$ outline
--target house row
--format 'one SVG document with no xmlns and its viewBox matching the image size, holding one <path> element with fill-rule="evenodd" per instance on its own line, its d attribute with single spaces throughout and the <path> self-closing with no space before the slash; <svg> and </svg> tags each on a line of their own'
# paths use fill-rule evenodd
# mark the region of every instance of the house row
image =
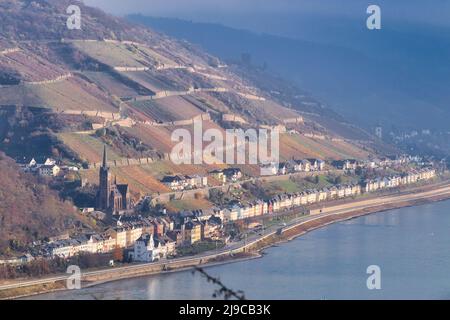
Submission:
<svg viewBox="0 0 450 320">
<path fill-rule="evenodd" d="M 48 158 L 43 163 L 39 163 L 33 158 L 30 162 L 25 164 L 21 164 L 22 170 L 26 172 L 37 174 L 41 176 L 52 177 L 56 177 L 60 175 L 62 171 L 79 171 L 78 167 L 70 166 L 59 166 L 56 160 Z"/>
<path fill-rule="evenodd" d="M 201 210 L 197 210 L 186 212 L 182 212 L 173 218 L 177 221 L 176 223 L 175 230 L 179 230 L 181 234 L 181 238 L 182 242 L 179 244 L 191 245 L 202 240 L 216 240 L 220 238 L 222 234 L 223 220 L 223 210 L 216 208 Z"/>
<path fill-rule="evenodd" d="M 290 194 L 281 194 L 268 201 L 257 200 L 253 202 L 242 204 L 235 204 L 224 210 L 221 213 L 224 222 L 226 222 L 255 217 L 268 214 L 272 214 L 297 207 L 309 205 L 324 201 L 338 199 L 360 195 L 362 191 L 360 184 L 351 184 L 349 185 L 341 185 L 319 190 L 308 190 L 300 193 Z"/>
<path fill-rule="evenodd" d="M 241 169 L 237 168 L 225 168 L 227 169 L 218 170 L 214 170 L 210 172 L 211 175 L 220 182 L 224 184 L 224 183 L 231 182 L 236 182 L 242 179 L 243 175 Z"/>
<path fill-rule="evenodd" d="M 222 234 L 222 219 L 214 214 L 210 215 L 208 219 L 199 220 L 192 211 L 191 215 L 181 214 L 171 217 L 145 218 L 138 216 L 124 217 L 120 217 L 116 227 L 112 227 L 100 234 L 94 234 L 80 235 L 75 237 L 58 240 L 47 244 L 44 249 L 45 256 L 57 256 L 63 258 L 68 258 L 83 252 L 88 253 L 108 253 L 117 248 L 133 248 L 130 257 L 136 261 L 154 261 L 172 255 L 176 254 L 175 248 L 179 246 L 191 245 L 206 239 L 217 240 L 221 238 Z"/>
<path fill-rule="evenodd" d="M 367 160 L 362 161 L 353 159 L 339 160 L 332 162 L 332 166 L 336 167 L 337 169 L 349 171 L 350 170 L 355 170 L 359 168 L 363 168 L 370 169 L 379 168 L 394 167 L 403 166 L 407 165 L 411 163 L 421 163 L 422 159 L 419 157 L 417 157 L 402 155 L 400 156 L 394 156 L 378 158 Z"/>
<path fill-rule="evenodd" d="M 39 163 L 33 158 L 28 164 L 22 165 L 23 171 L 25 172 L 36 173 L 42 176 L 44 176 L 55 177 L 59 175 L 61 171 L 61 168 L 57 165 L 55 160 L 48 157 L 44 163 Z"/>
<path fill-rule="evenodd" d="M 286 163 L 289 169 L 289 166 L 293 172 L 302 172 L 319 171 L 323 171 L 325 168 L 325 163 L 323 160 L 319 159 L 305 159 L 301 160 L 295 160 L 289 161 Z"/>
<path fill-rule="evenodd" d="M 320 159 L 304 159 L 300 160 L 292 160 L 284 162 L 277 164 L 274 163 L 261 166 L 264 171 L 265 175 L 284 175 L 292 173 L 300 172 L 304 172 L 321 171 L 325 170 L 325 162 Z"/>
<path fill-rule="evenodd" d="M 340 170 L 344 170 L 347 171 L 351 170 L 355 170 L 360 167 L 364 167 L 365 165 L 363 161 L 361 161 L 353 159 L 347 159 L 345 160 L 338 160 L 331 162 L 332 166 Z"/>
<path fill-rule="evenodd" d="M 197 175 L 190 176 L 186 175 L 177 175 L 173 176 L 166 176 L 160 181 L 166 186 L 173 191 L 180 191 L 193 189 L 200 188 L 204 187 L 208 185 L 208 178 Z"/>
<path fill-rule="evenodd" d="M 290 194 L 281 194 L 268 201 L 258 200 L 254 202 L 243 204 L 235 204 L 224 210 L 216 210 L 215 214 L 222 216 L 224 222 L 232 221 L 249 218 L 262 215 L 275 213 L 297 207 L 310 205 L 325 201 L 340 199 L 358 196 L 364 192 L 372 192 L 380 189 L 391 188 L 414 183 L 425 180 L 430 180 L 436 176 L 436 171 L 433 169 L 422 169 L 410 172 L 401 176 L 394 176 L 367 181 L 363 185 L 357 184 L 340 185 L 318 190 L 308 190 L 300 193 Z"/>
<path fill-rule="evenodd" d="M 364 192 L 373 192 L 379 190 L 390 188 L 398 187 L 403 185 L 407 185 L 416 183 L 420 181 L 424 181 L 432 179 L 436 176 L 436 171 L 433 169 L 424 169 L 416 170 L 400 175 L 396 175 L 387 177 L 368 180 L 364 182 L 363 187 Z"/>
<path fill-rule="evenodd" d="M 128 221 L 118 221 L 116 227 L 113 227 L 100 234 L 94 234 L 80 235 L 73 238 L 64 239 L 52 242 L 46 245 L 44 249 L 45 255 L 57 256 L 63 258 L 67 258 L 78 254 L 82 252 L 93 253 L 107 253 L 112 251 L 117 248 L 127 248 L 131 246 L 145 233 L 153 234 L 157 237 L 162 238 L 167 242 L 171 242 L 166 237 L 166 231 L 174 227 L 168 219 L 156 219 L 138 218 L 132 218 Z"/>
</svg>

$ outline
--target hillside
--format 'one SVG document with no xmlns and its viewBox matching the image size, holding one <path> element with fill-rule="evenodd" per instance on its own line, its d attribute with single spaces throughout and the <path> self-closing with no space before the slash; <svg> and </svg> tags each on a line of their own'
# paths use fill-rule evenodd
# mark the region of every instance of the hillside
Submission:
<svg viewBox="0 0 450 320">
<path fill-rule="evenodd" d="M 0 5 L 0 81 L 0 148 L 13 158 L 22 160 L 38 156 L 52 156 L 63 162 L 82 164 L 86 170 L 80 174 L 93 184 L 97 184 L 96 165 L 101 160 L 102 145 L 107 145 L 109 155 L 119 180 L 129 182 L 133 194 L 141 195 L 164 190 L 158 180 L 163 174 L 190 173 L 205 173 L 209 166 L 176 167 L 169 163 L 168 155 L 175 143 L 171 141 L 172 132 L 178 128 L 185 128 L 191 131 L 194 119 L 202 120 L 204 132 L 211 127 L 221 132 L 229 128 L 252 128 L 278 126 L 285 128 L 281 138 L 281 159 L 319 157 L 328 160 L 351 158 L 364 159 L 393 151 L 365 131 L 353 125 L 305 92 L 251 65 L 227 65 L 220 59 L 185 41 L 174 39 L 142 26 L 133 24 L 88 7 L 77 1 L 61 0 L 34 1 L 22 0 L 1 0 Z M 80 5 L 82 13 L 82 30 L 67 30 L 65 9 L 72 4 Z M 243 169 L 254 173 L 255 168 L 250 167 Z"/>
<path fill-rule="evenodd" d="M 56 193 L 52 191 L 44 184 L 35 177 L 20 172 L 13 160 L 0 153 L 0 255 L 7 255 L 15 250 L 20 252 L 21 245 L 52 236 L 56 236 L 67 230 L 71 230 L 87 223 L 76 211 L 71 203 L 67 202 L 62 202 L 58 197 Z"/>
<path fill-rule="evenodd" d="M 391 126 L 402 129 L 427 129 L 447 130 L 447 120 L 450 116 L 450 110 L 448 106 L 450 77 L 448 60 L 450 49 L 449 35 L 450 30 L 420 23 L 389 20 L 379 32 L 368 32 L 361 17 L 348 17 L 331 14 L 321 15 L 295 12 L 284 16 L 270 15 L 265 27 L 262 18 L 259 26 L 268 33 L 260 33 L 237 29 L 213 23 L 198 23 L 169 18 L 148 17 L 140 15 L 129 16 L 127 20 L 139 23 L 177 38 L 192 42 L 225 60 L 240 60 L 242 53 L 247 53 L 254 65 L 264 65 L 270 70 L 279 74 L 325 101 L 348 120 L 366 124 L 371 127 L 382 124 L 391 130 Z M 395 5 L 387 2 L 383 5 L 386 9 Z M 272 35 L 277 32 L 289 36 Z"/>
</svg>

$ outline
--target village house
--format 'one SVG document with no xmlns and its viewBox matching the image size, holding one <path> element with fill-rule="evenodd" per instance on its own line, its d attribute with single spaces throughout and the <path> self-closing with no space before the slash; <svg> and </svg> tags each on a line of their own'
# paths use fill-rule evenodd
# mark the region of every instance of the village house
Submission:
<svg viewBox="0 0 450 320">
<path fill-rule="evenodd" d="M 220 218 L 212 217 L 207 221 L 205 221 L 202 225 L 202 239 L 219 240 L 221 236 L 222 222 Z"/>
<path fill-rule="evenodd" d="M 311 203 L 315 202 L 316 199 L 315 192 L 312 192 L 312 190 L 307 190 L 303 192 L 302 193 L 301 204 L 303 205 L 307 205 Z"/>
<path fill-rule="evenodd" d="M 126 247 L 128 247 L 134 244 L 137 239 L 143 234 L 143 230 L 142 227 L 133 226 L 131 227 L 126 228 Z"/>
<path fill-rule="evenodd" d="M 241 169 L 237 168 L 227 168 L 223 170 L 223 173 L 228 181 L 235 182 L 239 181 L 243 176 Z"/>
<path fill-rule="evenodd" d="M 310 164 L 310 171 L 323 171 L 325 167 L 325 162 L 319 159 L 307 159 L 307 160 Z"/>
<path fill-rule="evenodd" d="M 162 236 L 165 234 L 165 224 L 162 219 L 155 219 L 152 221 L 153 229 L 154 227 L 154 232 L 155 236 L 161 237 Z"/>
<path fill-rule="evenodd" d="M 187 188 L 199 188 L 206 187 L 208 184 L 208 178 L 205 176 L 194 175 L 190 176 L 185 176 L 186 180 Z"/>
<path fill-rule="evenodd" d="M 303 169 L 302 160 L 294 160 L 290 161 L 292 162 L 292 168 L 294 172 L 300 172 L 304 171 Z"/>
<path fill-rule="evenodd" d="M 226 208 L 225 208 L 216 207 L 212 208 L 212 216 L 219 218 L 223 221 L 225 216 L 225 212 Z"/>
<path fill-rule="evenodd" d="M 240 207 L 237 205 L 233 205 L 233 206 L 224 210 L 224 221 L 226 222 L 238 220 L 240 215 Z"/>
<path fill-rule="evenodd" d="M 328 192 L 328 190 L 327 189 L 323 189 L 318 192 L 318 197 L 317 199 L 319 202 L 327 200 Z"/>
<path fill-rule="evenodd" d="M 190 221 L 184 224 L 183 224 L 182 228 L 184 244 L 191 245 L 196 243 L 202 240 L 201 236 L 202 234 L 202 228 L 200 223 L 195 221 Z"/>
<path fill-rule="evenodd" d="M 116 239 L 107 234 L 103 234 L 102 236 L 103 240 L 102 243 L 102 247 L 101 252 L 105 253 L 113 251 L 116 247 Z"/>
<path fill-rule="evenodd" d="M 331 200 L 336 199 L 338 196 L 338 191 L 337 187 L 333 186 L 328 189 L 329 194 L 328 198 Z"/>
<path fill-rule="evenodd" d="M 165 185 L 173 191 L 180 191 L 204 187 L 208 185 L 207 177 L 202 177 L 197 175 L 189 176 L 176 175 L 174 176 L 166 176 L 160 181 Z"/>
<path fill-rule="evenodd" d="M 174 242 L 176 247 L 179 246 L 181 246 L 183 243 L 183 236 L 181 232 L 182 231 L 173 230 L 172 231 L 168 231 L 166 234 L 166 236 L 170 238 L 172 242 Z"/>
<path fill-rule="evenodd" d="M 251 213 L 253 210 L 253 209 L 250 204 L 247 203 L 241 206 L 241 207 L 239 219 L 244 219 L 249 218 Z"/>
<path fill-rule="evenodd" d="M 333 161 L 332 164 L 335 167 L 340 170 L 351 171 L 355 170 L 362 165 L 355 159 L 348 159 L 346 160 L 341 160 Z"/>
<path fill-rule="evenodd" d="M 286 175 L 288 172 L 288 167 L 287 163 L 280 163 L 278 169 L 278 174 L 282 175 Z"/>
<path fill-rule="evenodd" d="M 167 258 L 171 254 L 175 254 L 175 242 L 170 240 L 170 244 L 164 240 L 153 236 L 153 234 L 144 234 L 134 243 L 134 247 L 130 257 L 132 261 L 139 262 L 152 262 Z"/>
<path fill-rule="evenodd" d="M 361 186 L 358 184 L 353 184 L 352 186 L 351 184 L 352 192 L 352 196 L 356 196 L 361 194 L 362 192 Z"/>
<path fill-rule="evenodd" d="M 279 168 L 276 164 L 272 163 L 273 164 L 265 164 L 261 166 L 261 172 L 265 173 L 263 174 L 266 175 L 277 175 L 279 170 Z"/>
<path fill-rule="evenodd" d="M 184 190 L 184 188 L 183 179 L 179 176 L 166 176 L 160 181 L 166 186 L 173 191 L 180 191 Z"/>
<path fill-rule="evenodd" d="M 226 183 L 227 179 L 223 171 L 224 170 L 214 170 L 209 173 L 210 175 L 221 183 L 224 184 Z"/>
<path fill-rule="evenodd" d="M 55 177 L 59 175 L 61 171 L 61 169 L 58 165 L 54 164 L 52 165 L 45 165 L 39 166 L 37 170 L 38 170 L 39 175 L 44 176 L 51 177 Z"/>
<path fill-rule="evenodd" d="M 340 199 L 345 197 L 345 187 L 341 185 L 337 187 L 338 191 L 337 189 L 337 197 Z"/>
<path fill-rule="evenodd" d="M 21 166 L 25 172 L 39 173 L 40 175 L 39 169 L 44 166 L 49 167 L 42 171 L 42 172 L 46 174 L 43 175 L 51 176 L 52 170 L 47 169 L 52 168 L 57 165 L 56 160 L 55 160 L 51 158 L 47 158 L 43 163 L 39 163 L 34 159 L 36 158 L 32 158 L 30 162 L 21 165 Z"/>
<path fill-rule="evenodd" d="M 49 245 L 49 249 L 51 253 L 52 256 L 57 256 L 61 258 L 68 258 L 76 254 L 74 247 L 78 246 L 78 242 L 74 240 L 70 239 L 65 239 L 67 240 L 61 240 L 54 242 Z"/>
<path fill-rule="evenodd" d="M 126 248 L 127 244 L 127 231 L 126 229 L 121 227 L 116 227 L 118 228 L 110 228 L 107 232 L 108 235 L 114 239 L 115 239 L 115 247 L 120 248 Z"/>
</svg>

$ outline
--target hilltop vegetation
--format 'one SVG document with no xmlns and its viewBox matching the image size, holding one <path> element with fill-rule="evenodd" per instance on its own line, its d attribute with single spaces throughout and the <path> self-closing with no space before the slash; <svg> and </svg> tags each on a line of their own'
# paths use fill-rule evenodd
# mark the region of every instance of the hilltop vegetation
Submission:
<svg viewBox="0 0 450 320">
<path fill-rule="evenodd" d="M 76 212 L 71 202 L 62 202 L 56 193 L 49 188 L 46 183 L 31 175 L 27 174 L 21 172 L 12 159 L 6 157 L 4 153 L 0 153 L 0 254 L 5 255 L 11 254 L 15 252 L 20 252 L 25 244 L 48 237 L 58 235 L 67 230 L 73 230 L 78 227 L 85 226 L 89 226 L 88 222 Z"/>
</svg>

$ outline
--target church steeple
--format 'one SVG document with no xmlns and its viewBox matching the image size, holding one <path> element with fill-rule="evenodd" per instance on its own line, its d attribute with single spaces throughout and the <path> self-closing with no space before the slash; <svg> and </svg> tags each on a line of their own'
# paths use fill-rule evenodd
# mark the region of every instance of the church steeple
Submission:
<svg viewBox="0 0 450 320">
<path fill-rule="evenodd" d="M 102 167 L 105 168 L 107 167 L 107 156 L 106 145 L 104 145 L 103 156 L 103 158 Z"/>
<path fill-rule="evenodd" d="M 107 156 L 106 145 L 104 145 L 102 166 L 99 171 L 99 182 L 98 205 L 99 210 L 109 210 L 110 206 L 110 196 L 111 192 L 110 177 L 109 167 L 107 165 Z"/>
</svg>

